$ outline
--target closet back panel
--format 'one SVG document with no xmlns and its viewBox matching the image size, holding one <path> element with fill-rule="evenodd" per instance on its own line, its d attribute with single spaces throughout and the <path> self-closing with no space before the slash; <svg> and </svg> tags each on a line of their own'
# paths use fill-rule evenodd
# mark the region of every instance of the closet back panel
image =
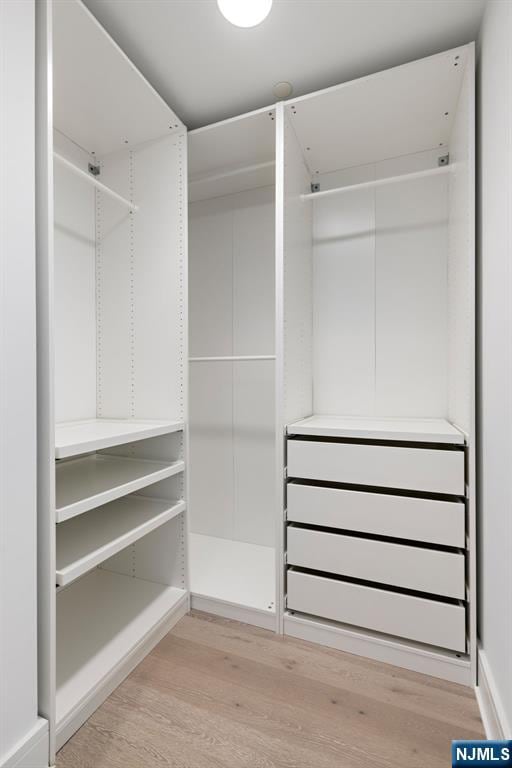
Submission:
<svg viewBox="0 0 512 768">
<path fill-rule="evenodd" d="M 55 382 L 56 422 L 96 417 L 96 321 L 95 274 L 95 190 L 59 164 L 55 164 L 54 175 L 55 190 L 54 201 L 55 220 L 54 237 L 55 284 Z M 56 131 L 55 147 L 58 152 L 82 168 L 86 167 L 91 157 Z"/>
<path fill-rule="evenodd" d="M 191 363 L 190 370 L 190 492 L 191 526 L 194 532 L 270 546 L 274 541 L 273 495 L 274 489 L 274 361 L 234 362 L 216 361 Z M 274 188 L 266 187 L 193 203 L 189 206 L 190 302 L 190 356 L 274 355 Z"/>
<path fill-rule="evenodd" d="M 96 254 L 98 415 L 102 417 L 184 418 L 183 368 L 184 304 L 185 299 L 184 202 L 186 194 L 183 177 L 186 154 L 185 134 L 181 133 L 108 156 L 102 163 L 102 180 L 121 194 L 135 201 L 139 208 L 134 215 L 101 193 L 97 193 L 97 250 Z"/>
<path fill-rule="evenodd" d="M 446 176 L 437 176 L 380 188 L 362 190 L 314 201 L 314 356 L 314 412 L 391 416 L 445 416 L 447 412 L 447 281 L 448 259 L 447 229 L 448 205 Z M 322 190 L 338 186 L 435 167 L 440 151 L 431 151 L 319 176 Z"/>
</svg>

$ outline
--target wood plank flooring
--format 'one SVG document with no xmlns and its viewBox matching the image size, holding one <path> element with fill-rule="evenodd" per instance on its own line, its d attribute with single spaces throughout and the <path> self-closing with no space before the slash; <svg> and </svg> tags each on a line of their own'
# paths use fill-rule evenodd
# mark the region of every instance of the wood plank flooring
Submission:
<svg viewBox="0 0 512 768">
<path fill-rule="evenodd" d="M 485 738 L 474 695 L 471 689 L 290 638 L 279 637 L 268 631 L 195 611 L 182 619 L 59 752 L 56 768 L 438 768 L 449 766 L 451 739 Z"/>
</svg>

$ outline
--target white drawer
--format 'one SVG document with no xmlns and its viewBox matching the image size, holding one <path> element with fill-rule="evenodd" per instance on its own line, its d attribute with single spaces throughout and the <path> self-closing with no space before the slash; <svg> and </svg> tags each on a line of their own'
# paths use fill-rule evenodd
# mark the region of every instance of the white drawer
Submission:
<svg viewBox="0 0 512 768">
<path fill-rule="evenodd" d="M 464 452 L 460 450 L 429 449 L 366 444 L 299 440 L 287 440 L 288 454 L 288 477 L 293 478 L 313 479 L 332 482 L 413 490 L 456 495 L 464 495 Z"/>
<path fill-rule="evenodd" d="M 428 644 L 465 653 L 465 607 L 459 605 L 416 597 L 328 578 L 288 570 L 287 605 L 288 609 Z"/>
<path fill-rule="evenodd" d="M 287 533 L 287 544 L 288 564 L 302 567 L 437 595 L 461 599 L 465 598 L 465 560 L 463 554 L 442 552 L 436 550 L 333 533 L 288 526 Z"/>
<path fill-rule="evenodd" d="M 287 487 L 287 515 L 288 521 L 342 529 L 461 548 L 465 548 L 465 505 L 460 502 L 451 502 L 394 495 L 308 485 L 290 482 Z"/>
</svg>

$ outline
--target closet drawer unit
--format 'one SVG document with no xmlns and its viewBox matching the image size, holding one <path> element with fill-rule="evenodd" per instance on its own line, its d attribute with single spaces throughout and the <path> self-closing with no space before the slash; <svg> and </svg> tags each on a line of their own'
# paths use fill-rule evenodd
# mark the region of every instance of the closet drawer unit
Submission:
<svg viewBox="0 0 512 768">
<path fill-rule="evenodd" d="M 287 441 L 288 453 L 288 477 L 293 478 L 314 479 L 323 481 L 392 488 L 458 495 L 464 495 L 464 452 L 460 450 L 449 450 L 321 441 L 313 441 L 292 439 Z"/>
<path fill-rule="evenodd" d="M 465 548 L 465 505 L 461 502 L 451 502 L 437 500 L 308 485 L 292 482 L 287 485 L 287 517 L 288 521 L 386 536 L 461 548 Z"/>
<path fill-rule="evenodd" d="M 412 546 L 289 526 L 288 531 L 288 564 L 310 569 L 427 593 L 447 597 L 465 599 L 465 559 L 463 554 Z"/>
<path fill-rule="evenodd" d="M 466 651 L 465 608 L 461 605 L 412 596 L 314 575 L 288 570 L 287 609 L 318 617 L 460 652 Z"/>
</svg>

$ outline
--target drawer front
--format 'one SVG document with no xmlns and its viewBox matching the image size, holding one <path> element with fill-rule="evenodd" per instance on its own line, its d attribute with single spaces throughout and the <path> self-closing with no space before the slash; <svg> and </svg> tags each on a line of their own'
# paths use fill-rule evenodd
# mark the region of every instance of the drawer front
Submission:
<svg viewBox="0 0 512 768">
<path fill-rule="evenodd" d="M 461 599 L 465 598 L 465 564 L 464 555 L 411 546 L 289 526 L 287 530 L 288 538 L 287 548 L 288 564 L 302 567 L 437 595 Z"/>
<path fill-rule="evenodd" d="M 288 477 L 326 481 L 458 495 L 464 495 L 464 452 L 460 450 L 445 450 L 373 445 L 367 444 L 288 440 Z"/>
<path fill-rule="evenodd" d="M 387 591 L 318 576 L 288 571 L 287 609 L 416 641 L 460 652 L 465 652 L 465 610 L 463 606 L 440 602 Z"/>
<path fill-rule="evenodd" d="M 465 505 L 460 502 L 450 502 L 393 495 L 307 485 L 290 482 L 287 487 L 287 515 L 288 521 L 342 529 L 461 548 L 465 548 Z"/>
</svg>

